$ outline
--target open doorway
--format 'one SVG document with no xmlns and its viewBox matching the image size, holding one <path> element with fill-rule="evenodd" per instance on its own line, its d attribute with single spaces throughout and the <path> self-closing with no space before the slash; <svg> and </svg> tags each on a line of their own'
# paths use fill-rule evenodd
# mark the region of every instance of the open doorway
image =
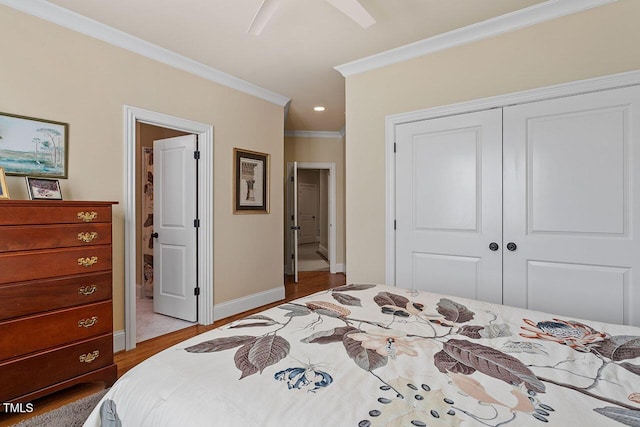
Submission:
<svg viewBox="0 0 640 427">
<path fill-rule="evenodd" d="M 199 324 L 208 325 L 214 322 L 213 306 L 214 278 L 213 253 L 213 210 L 214 206 L 213 195 L 213 133 L 214 129 L 212 125 L 181 118 L 125 105 L 125 149 L 126 181 L 124 207 L 125 211 L 125 255 L 124 259 L 125 281 L 125 330 L 114 333 L 114 351 L 135 349 L 137 341 L 136 334 L 137 271 L 136 267 L 138 240 L 136 234 L 136 228 L 139 221 L 136 206 L 136 199 L 141 190 L 136 180 L 136 169 L 142 154 L 138 149 L 137 140 L 138 122 L 180 131 L 189 134 L 197 135 L 199 156 L 197 172 L 197 217 L 198 237 L 196 245 L 197 269 L 196 275 L 199 294 L 197 302 L 197 318 Z"/>
<path fill-rule="evenodd" d="M 286 274 L 292 276 L 297 283 L 298 271 L 328 271 L 336 274 L 336 186 L 335 163 L 295 162 L 288 162 L 287 220 L 286 254 Z"/>
<path fill-rule="evenodd" d="M 298 174 L 298 223 L 300 228 L 298 243 L 298 271 L 329 271 L 328 248 L 329 215 L 328 206 L 328 182 L 329 174 L 327 169 L 299 169 Z"/>
<path fill-rule="evenodd" d="M 136 339 L 137 343 L 181 329 L 194 325 L 194 322 L 171 316 L 162 313 L 158 306 L 159 300 L 153 296 L 158 293 L 154 272 L 158 266 L 154 261 L 154 253 L 157 249 L 157 229 L 154 225 L 154 203 L 158 202 L 157 193 L 157 188 L 154 183 L 158 171 L 154 170 L 154 141 L 183 136 L 192 134 L 181 131 L 145 123 L 136 122 L 136 142 L 140 156 L 136 166 L 136 180 L 139 190 L 136 194 L 136 212 L 137 216 L 136 227 L 136 259 Z M 187 318 L 196 318 L 196 304 L 188 310 L 194 313 L 188 313 Z M 190 184 L 195 188 L 196 183 L 194 174 L 194 181 Z"/>
</svg>

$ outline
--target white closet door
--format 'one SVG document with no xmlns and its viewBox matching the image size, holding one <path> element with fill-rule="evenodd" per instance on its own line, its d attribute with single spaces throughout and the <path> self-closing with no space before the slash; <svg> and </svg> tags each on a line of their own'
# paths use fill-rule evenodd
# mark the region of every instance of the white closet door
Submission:
<svg viewBox="0 0 640 427">
<path fill-rule="evenodd" d="M 502 262 L 501 247 L 496 251 L 489 250 L 490 242 L 501 244 L 502 227 L 501 214 L 502 179 L 502 111 L 498 109 L 400 125 L 396 129 L 396 286 L 502 303 Z"/>
<path fill-rule="evenodd" d="M 640 325 L 640 240 L 636 234 L 640 229 L 640 88 L 634 87 L 582 95 L 504 108 L 504 303 L 574 317 L 617 323 Z M 506 250 L 507 242 L 513 242 L 517 247 L 514 251 Z"/>
</svg>

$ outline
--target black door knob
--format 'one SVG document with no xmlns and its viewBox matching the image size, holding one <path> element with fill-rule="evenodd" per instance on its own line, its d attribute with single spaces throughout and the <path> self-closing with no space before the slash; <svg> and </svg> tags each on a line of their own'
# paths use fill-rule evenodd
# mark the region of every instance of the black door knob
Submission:
<svg viewBox="0 0 640 427">
<path fill-rule="evenodd" d="M 491 242 L 489 245 L 489 249 L 492 251 L 497 251 L 499 249 L 499 245 L 495 242 Z"/>
<path fill-rule="evenodd" d="M 158 238 L 159 236 L 160 235 L 156 232 L 155 232 L 151 234 L 151 237 L 154 238 Z"/>
<path fill-rule="evenodd" d="M 517 245 L 513 242 L 509 242 L 508 244 L 507 242 L 507 249 L 510 251 L 515 251 L 517 249 Z"/>
</svg>

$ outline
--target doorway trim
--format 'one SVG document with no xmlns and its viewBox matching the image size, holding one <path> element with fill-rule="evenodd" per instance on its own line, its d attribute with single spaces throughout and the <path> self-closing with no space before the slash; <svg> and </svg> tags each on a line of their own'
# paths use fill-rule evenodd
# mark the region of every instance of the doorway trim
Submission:
<svg viewBox="0 0 640 427">
<path fill-rule="evenodd" d="M 328 206 L 329 213 L 328 250 L 330 269 L 330 273 L 334 274 L 338 272 L 336 261 L 336 243 L 337 239 L 336 222 L 336 167 L 335 163 L 323 162 L 297 162 L 297 169 L 314 169 L 329 170 Z M 287 249 L 287 254 L 291 254 L 292 250 L 288 234 L 290 231 L 289 227 L 285 227 L 287 234 L 285 241 Z M 292 201 L 287 199 L 287 217 L 290 218 L 292 207 Z M 287 162 L 287 171 L 292 169 L 295 162 Z M 287 272 L 290 272 L 289 268 L 290 264 L 287 260 Z M 287 224 L 289 221 L 287 218 Z"/>
<path fill-rule="evenodd" d="M 200 158 L 197 178 L 198 216 L 200 220 L 200 233 L 198 241 L 198 273 L 200 292 L 198 303 L 199 323 L 205 325 L 213 323 L 214 298 L 213 277 L 213 180 L 214 166 L 213 125 L 197 122 L 139 108 L 125 104 L 124 108 L 125 130 L 125 159 L 124 220 L 125 227 L 124 260 L 125 284 L 124 288 L 125 306 L 125 349 L 130 350 L 136 347 L 136 197 L 137 193 L 136 182 L 136 166 L 138 162 L 136 146 L 136 123 L 139 122 L 198 135 Z"/>
</svg>

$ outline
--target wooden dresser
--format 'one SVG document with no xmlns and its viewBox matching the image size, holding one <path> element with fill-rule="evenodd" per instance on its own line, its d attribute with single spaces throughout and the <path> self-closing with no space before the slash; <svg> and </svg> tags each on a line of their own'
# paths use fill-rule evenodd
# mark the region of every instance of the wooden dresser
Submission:
<svg viewBox="0 0 640 427">
<path fill-rule="evenodd" d="M 117 379 L 117 368 L 113 361 L 112 276 L 112 202 L 40 201 L 0 200 L 0 402 L 26 402 L 81 382 L 104 381 L 109 387 Z"/>
</svg>

